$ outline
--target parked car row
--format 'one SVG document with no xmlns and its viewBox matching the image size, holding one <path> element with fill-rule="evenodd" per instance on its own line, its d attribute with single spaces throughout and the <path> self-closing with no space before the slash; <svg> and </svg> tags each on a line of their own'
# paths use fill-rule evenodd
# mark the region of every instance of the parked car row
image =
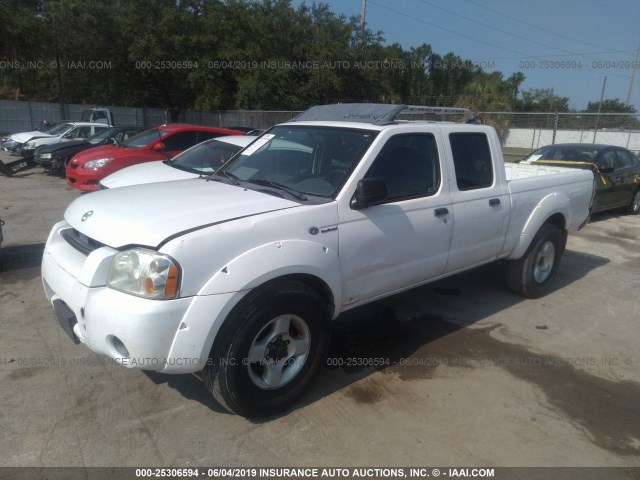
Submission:
<svg viewBox="0 0 640 480">
<path fill-rule="evenodd" d="M 185 150 L 204 141 L 219 137 L 231 135 L 239 135 L 243 132 L 228 129 L 182 124 L 170 124 L 156 127 L 136 134 L 122 144 L 101 146 L 80 152 L 71 159 L 66 168 L 66 176 L 67 184 L 86 192 L 97 190 L 99 182 L 108 175 L 125 167 L 142 163 L 161 160 L 168 160 Z"/>
<path fill-rule="evenodd" d="M 243 127 L 218 128 L 181 124 L 162 125 L 154 128 L 124 125 L 110 128 L 104 123 L 80 122 L 61 122 L 51 125 L 45 125 L 39 130 L 17 134 L 2 139 L 2 149 L 19 152 L 24 156 L 33 156 L 33 161 L 48 170 L 64 172 L 68 185 L 86 192 L 134 184 L 188 178 L 210 173 L 264 132 Z M 552 166 L 592 169 L 598 179 L 592 213 L 623 207 L 631 214 L 640 214 L 640 160 L 630 151 L 621 147 L 596 144 L 554 144 L 540 148 L 516 163 L 534 163 Z M 87 110 L 86 118 L 102 120 L 108 116 L 107 109 Z M 186 150 L 185 155 L 172 160 L 171 158 Z M 143 163 L 150 164 L 136 168 L 126 168 Z M 17 169 L 25 165 L 15 161 Z"/>
<path fill-rule="evenodd" d="M 156 161 L 166 163 L 156 167 L 155 179 L 164 178 L 171 179 L 171 173 L 181 172 L 182 176 L 197 176 L 208 171 L 210 173 L 254 138 L 239 130 L 183 124 L 165 124 L 153 128 L 134 126 L 109 127 L 103 124 L 76 122 L 64 122 L 40 130 L 16 134 L 3 139 L 3 148 L 17 151 L 24 156 L 28 150 L 31 156 L 4 164 L 0 163 L 0 173 L 11 175 L 37 164 L 52 172 L 63 171 L 68 185 L 86 192 L 97 190 L 101 180 L 110 174 L 129 166 Z M 169 161 L 176 155 L 202 142 L 231 136 L 243 138 L 229 142 L 207 143 L 206 147 L 191 154 L 185 164 Z M 203 153 L 199 165 L 194 158 Z M 79 129 L 88 127 L 94 135 L 88 135 L 89 131 Z M 143 177 L 134 183 L 145 182 Z M 170 174 L 159 174 L 164 171 Z M 130 178 L 127 183 L 134 182 Z"/>
<path fill-rule="evenodd" d="M 66 169 L 68 161 L 75 155 L 80 152 L 94 147 L 113 144 L 118 145 L 123 143 L 130 137 L 144 130 L 148 129 L 148 127 L 132 126 L 123 125 L 106 129 L 86 139 L 66 142 L 61 144 L 56 144 L 43 146 L 37 149 L 34 156 L 34 161 L 48 170 Z"/>
</svg>

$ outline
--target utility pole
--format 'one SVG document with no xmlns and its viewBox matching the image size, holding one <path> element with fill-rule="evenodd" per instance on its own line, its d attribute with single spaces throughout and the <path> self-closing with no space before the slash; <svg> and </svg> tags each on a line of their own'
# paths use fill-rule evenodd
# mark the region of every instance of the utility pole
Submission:
<svg viewBox="0 0 640 480">
<path fill-rule="evenodd" d="M 632 67 L 632 74 L 630 78 L 629 84 L 628 91 L 625 104 L 627 106 L 629 106 L 632 89 L 636 74 L 636 70 L 638 69 L 638 65 L 640 57 L 640 46 L 639 44 L 637 51 L 636 50 L 635 60 Z"/>
<path fill-rule="evenodd" d="M 366 10 L 366 0 L 362 0 L 361 3 L 361 17 L 360 24 L 361 30 L 364 30 L 365 26 Z"/>
<path fill-rule="evenodd" d="M 594 131 L 593 143 L 595 144 L 598 125 L 603 101 L 606 84 L 607 78 L 605 75 L 604 79 L 598 110 L 596 120 Z"/>
</svg>

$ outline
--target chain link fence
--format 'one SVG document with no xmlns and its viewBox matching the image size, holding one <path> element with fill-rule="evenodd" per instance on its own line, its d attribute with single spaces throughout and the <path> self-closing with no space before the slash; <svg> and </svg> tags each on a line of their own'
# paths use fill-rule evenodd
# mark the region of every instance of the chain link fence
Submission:
<svg viewBox="0 0 640 480">
<path fill-rule="evenodd" d="M 37 129 L 43 121 L 56 122 L 63 120 L 74 121 L 79 121 L 83 110 L 91 109 L 94 105 L 67 104 L 63 105 L 52 103 L 0 100 L 0 134 L 13 133 Z M 186 110 L 179 113 L 178 122 L 217 127 L 240 127 L 258 129 L 266 129 L 275 124 L 284 122 L 301 112 L 295 111 L 254 111 L 244 110 L 203 112 Z M 115 125 L 155 126 L 159 124 L 170 123 L 171 117 L 169 110 L 160 109 L 107 106 L 113 112 Z"/>
<path fill-rule="evenodd" d="M 478 116 L 482 122 L 495 127 L 499 134 L 505 155 L 508 160 L 519 158 L 540 147 L 556 143 L 602 143 L 624 147 L 638 154 L 640 150 L 640 114 L 592 113 L 537 113 L 515 112 L 479 112 Z M 0 100 L 0 134 L 34 130 L 44 121 L 79 120 L 82 111 L 92 106 L 73 104 L 62 105 L 53 103 Z M 285 122 L 301 112 L 295 111 L 254 111 L 242 110 L 202 112 L 186 110 L 179 113 L 178 122 L 218 127 L 237 127 L 265 129 L 275 124 Z M 169 122 L 171 117 L 169 111 L 161 109 L 108 106 L 114 115 L 115 124 L 125 125 L 152 126 Z M 440 116 L 437 120 L 449 120 Z"/>
<path fill-rule="evenodd" d="M 494 126 L 499 134 L 503 148 L 507 155 L 520 157 L 540 147 L 551 144 L 564 143 L 595 143 L 615 145 L 629 149 L 637 155 L 640 151 L 640 115 L 636 114 L 599 113 L 537 113 L 515 112 L 482 112 L 478 115 L 484 123 Z"/>
</svg>

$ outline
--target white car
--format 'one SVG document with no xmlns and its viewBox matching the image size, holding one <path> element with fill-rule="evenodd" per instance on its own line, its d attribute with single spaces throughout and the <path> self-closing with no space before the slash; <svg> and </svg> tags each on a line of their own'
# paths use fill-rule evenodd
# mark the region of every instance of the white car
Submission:
<svg viewBox="0 0 640 480">
<path fill-rule="evenodd" d="M 517 164 L 505 168 L 497 131 L 485 125 L 396 120 L 406 105 L 343 104 L 314 107 L 289 122 L 274 126 L 209 177 L 102 190 L 75 199 L 47 238 L 42 265 L 43 288 L 61 327 L 72 340 L 127 367 L 170 373 L 202 372 L 205 385 L 220 404 L 245 416 L 264 416 L 288 404 L 301 393 L 323 361 L 329 343 L 331 324 L 344 311 L 497 260 L 504 260 L 508 285 L 524 297 L 539 297 L 550 291 L 564 251 L 568 232 L 582 227 L 588 220 L 595 188 L 592 171 Z M 472 113 L 467 110 L 436 107 L 410 107 L 409 112 Z"/>
<path fill-rule="evenodd" d="M 256 136 L 242 135 L 232 135 L 219 137 L 203 142 L 192 147 L 169 160 L 148 162 L 134 165 L 115 172 L 101 180 L 98 189 L 100 190 L 140 184 L 197 178 L 202 175 L 210 175 L 234 155 L 257 138 Z"/>
<path fill-rule="evenodd" d="M 91 136 L 104 131 L 111 127 L 101 123 L 79 122 L 64 122 L 55 126 L 46 133 L 38 131 L 26 132 L 12 135 L 9 139 L 18 143 L 16 151 L 24 157 L 32 156 L 37 148 L 44 145 L 49 145 L 74 140 L 83 140 Z"/>
</svg>

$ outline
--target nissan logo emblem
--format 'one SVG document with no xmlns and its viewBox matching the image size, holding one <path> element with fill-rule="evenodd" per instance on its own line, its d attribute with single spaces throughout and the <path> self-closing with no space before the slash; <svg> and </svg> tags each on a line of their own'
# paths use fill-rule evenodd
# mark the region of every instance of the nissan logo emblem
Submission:
<svg viewBox="0 0 640 480">
<path fill-rule="evenodd" d="M 93 211 L 91 210 L 87 212 L 81 217 L 81 221 L 84 222 L 93 215 Z"/>
</svg>

